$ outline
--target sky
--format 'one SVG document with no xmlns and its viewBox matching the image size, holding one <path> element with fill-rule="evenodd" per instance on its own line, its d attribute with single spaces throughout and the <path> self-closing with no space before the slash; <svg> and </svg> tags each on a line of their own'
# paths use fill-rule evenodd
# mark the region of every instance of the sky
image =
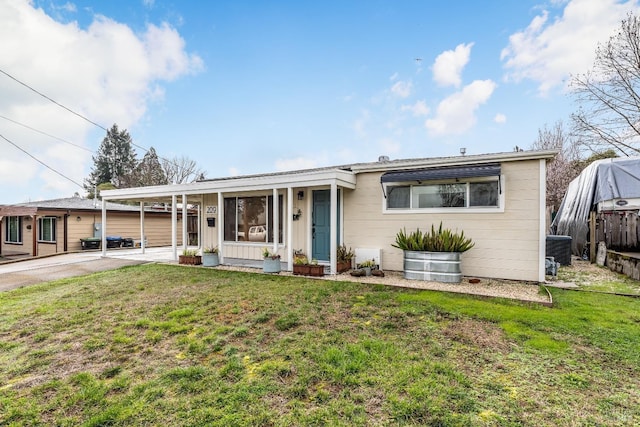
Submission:
<svg viewBox="0 0 640 427">
<path fill-rule="evenodd" d="M 0 205 L 87 194 L 82 187 L 94 164 L 92 159 L 112 124 L 129 131 L 139 160 L 151 146 L 163 158 L 187 157 L 213 178 L 375 161 L 383 155 L 393 159 L 457 156 L 463 146 L 468 154 L 510 152 L 517 146 L 528 150 L 537 139 L 538 131 L 561 120 L 567 125 L 577 108 L 568 88 L 571 76 L 587 72 L 592 67 L 596 47 L 611 37 L 629 12 L 640 13 L 639 0 L 461 0 L 455 1 L 393 0 L 253 1 L 231 0 L 204 1 L 188 0 L 0 0 Z"/>
</svg>

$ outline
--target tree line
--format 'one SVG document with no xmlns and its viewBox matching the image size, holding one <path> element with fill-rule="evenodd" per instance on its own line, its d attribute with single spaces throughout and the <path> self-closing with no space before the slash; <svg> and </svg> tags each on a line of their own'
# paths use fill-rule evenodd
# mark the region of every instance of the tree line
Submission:
<svg viewBox="0 0 640 427">
<path fill-rule="evenodd" d="M 111 189 L 163 185 L 171 183 L 180 184 L 205 179 L 207 174 L 197 166 L 195 161 L 183 156 L 179 156 L 169 159 L 159 157 L 152 146 L 148 149 L 141 160 L 138 160 L 130 134 L 125 129 L 119 130 L 116 123 L 108 131 L 96 154 L 92 158 L 94 163 L 89 176 L 85 179 L 84 186 L 89 198 L 93 198 L 96 191 L 99 193 L 101 189 Z"/>
</svg>

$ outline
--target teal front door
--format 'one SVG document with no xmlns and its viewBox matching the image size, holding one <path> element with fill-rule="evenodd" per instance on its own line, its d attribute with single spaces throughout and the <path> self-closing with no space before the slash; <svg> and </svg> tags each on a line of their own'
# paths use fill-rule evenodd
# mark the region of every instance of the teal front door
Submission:
<svg viewBox="0 0 640 427">
<path fill-rule="evenodd" d="M 330 224 L 330 213 L 331 205 L 330 190 L 314 190 L 313 195 L 312 234 L 312 258 L 321 261 L 330 261 L 330 235 L 331 231 Z"/>
</svg>

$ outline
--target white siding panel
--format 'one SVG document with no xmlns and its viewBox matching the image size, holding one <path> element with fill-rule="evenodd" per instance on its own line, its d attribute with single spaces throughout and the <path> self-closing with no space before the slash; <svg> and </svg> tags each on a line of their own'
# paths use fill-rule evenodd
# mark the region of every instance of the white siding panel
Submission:
<svg viewBox="0 0 640 427">
<path fill-rule="evenodd" d="M 358 174 L 356 191 L 345 192 L 344 227 L 344 241 L 347 246 L 381 248 L 383 255 L 383 269 L 402 271 L 403 257 L 402 251 L 392 247 L 397 232 L 404 227 L 409 231 L 419 228 L 427 231 L 433 223 L 436 227 L 442 222 L 444 227 L 461 230 L 477 244 L 462 256 L 463 275 L 469 276 L 488 277 L 532 281 L 538 281 L 540 224 L 539 211 L 540 190 L 539 183 L 540 166 L 538 160 L 505 163 L 501 166 L 504 178 L 505 212 L 477 213 L 433 213 L 383 214 L 383 196 L 380 181 L 381 173 L 368 173 Z"/>
</svg>

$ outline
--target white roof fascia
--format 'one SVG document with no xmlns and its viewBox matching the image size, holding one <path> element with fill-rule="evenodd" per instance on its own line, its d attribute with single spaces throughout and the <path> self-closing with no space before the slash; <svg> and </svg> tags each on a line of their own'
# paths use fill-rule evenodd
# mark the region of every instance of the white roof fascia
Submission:
<svg viewBox="0 0 640 427">
<path fill-rule="evenodd" d="M 207 193 L 269 190 L 277 188 L 321 186 L 330 185 L 335 182 L 338 186 L 355 189 L 356 179 L 355 174 L 349 171 L 335 169 L 331 170 L 308 172 L 303 172 L 292 174 L 279 174 L 247 177 L 227 178 L 216 180 L 211 180 L 189 183 L 158 186 L 140 187 L 101 191 L 101 197 L 105 200 L 115 200 L 164 197 L 175 195 L 193 195 Z"/>
<path fill-rule="evenodd" d="M 558 150 L 542 150 L 540 151 L 534 151 L 514 152 L 490 154 L 457 156 L 453 157 L 414 159 L 390 161 L 353 165 L 352 170 L 356 173 L 386 171 L 400 169 L 409 169 L 421 167 L 455 166 L 468 165 L 491 162 L 504 162 L 548 159 L 552 159 L 558 154 Z"/>
</svg>

